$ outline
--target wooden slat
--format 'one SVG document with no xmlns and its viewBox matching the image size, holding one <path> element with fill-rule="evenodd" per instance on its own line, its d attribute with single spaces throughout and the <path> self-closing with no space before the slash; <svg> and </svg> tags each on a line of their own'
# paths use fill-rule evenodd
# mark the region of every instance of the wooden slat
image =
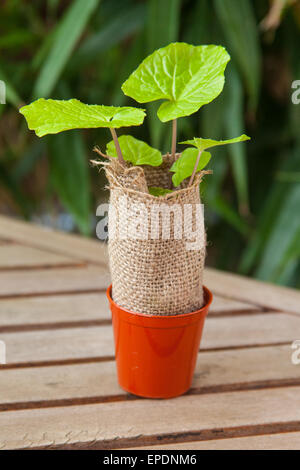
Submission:
<svg viewBox="0 0 300 470">
<path fill-rule="evenodd" d="M 23 297 L 7 299 L 0 299 L 0 332 L 5 327 L 9 326 L 14 327 L 23 326 L 29 328 L 34 325 L 54 325 L 71 323 L 97 321 L 106 321 L 110 320 L 110 314 L 105 291 L 97 293 L 86 294 L 31 297 Z"/>
<path fill-rule="evenodd" d="M 110 284 L 109 276 L 106 267 L 97 266 L 99 267 L 88 267 L 41 269 L 25 271 L 0 272 L 0 297 L 28 295 L 37 295 L 44 294 L 78 292 L 104 289 Z"/>
<path fill-rule="evenodd" d="M 72 234 L 68 234 L 32 224 L 20 221 L 0 215 L 0 237 L 15 241 L 23 244 L 61 254 L 66 256 L 70 256 L 78 260 L 84 260 L 94 264 L 107 264 L 107 250 L 105 244 L 98 240 L 94 239 L 89 239 Z"/>
<path fill-rule="evenodd" d="M 7 245 L 11 243 L 11 241 L 4 238 L 0 238 L 0 243 L 1 247 L 3 245 Z"/>
<path fill-rule="evenodd" d="M 6 328 L 23 327 L 25 330 L 35 326 L 49 325 L 56 326 L 65 324 L 88 323 L 92 321 L 109 321 L 111 317 L 105 292 L 87 294 L 67 295 L 32 297 L 24 297 L 4 299 L 0 299 L 0 332 Z M 212 304 L 210 311 L 210 315 L 228 314 L 245 313 L 243 312 L 253 311 L 254 307 L 249 304 L 237 302 L 216 296 Z"/>
<path fill-rule="evenodd" d="M 253 303 L 249 303 L 239 301 L 232 298 L 228 298 L 215 294 L 214 294 L 212 303 L 209 314 L 225 314 L 223 313 L 231 314 L 237 312 L 258 311 L 262 309 Z"/>
<path fill-rule="evenodd" d="M 17 333 L 1 333 L 1 339 L 7 343 L 7 363 L 31 363 L 43 361 L 58 361 L 84 358 L 109 357 L 114 354 L 112 331 L 111 325 L 106 326 L 82 328 L 70 328 L 54 330 L 46 330 Z M 201 345 L 202 350 L 232 348 L 258 345 L 285 343 L 290 343 L 296 339 L 300 338 L 300 320 L 297 316 L 285 314 L 271 314 L 266 315 L 262 314 L 237 316 L 229 319 L 225 317 L 215 318 L 207 318 L 203 338 Z"/>
<path fill-rule="evenodd" d="M 125 399 L 127 395 L 118 385 L 116 375 L 116 366 L 114 361 L 30 368 L 21 369 L 5 369 L 0 372 L 1 381 L 0 394 L 0 411 L 7 408 L 14 409 L 41 406 L 48 406 L 69 404 L 88 403 L 94 399 L 101 400 L 118 396 Z M 291 363 L 291 349 L 288 345 L 240 350 L 213 352 L 203 352 L 199 354 L 193 383 L 191 391 L 195 393 L 219 392 L 254 388 L 271 387 L 282 385 L 293 385 L 300 384 L 300 368 Z"/>
<path fill-rule="evenodd" d="M 291 432 L 289 433 L 284 433 L 255 436 L 249 436 L 240 438 L 224 439 L 178 443 L 174 444 L 142 447 L 137 448 L 140 450 L 147 450 L 151 451 L 162 450 L 239 450 L 300 450 L 300 432 Z"/>
<path fill-rule="evenodd" d="M 254 303 L 271 310 L 289 311 L 300 315 L 300 290 L 298 290 L 266 283 L 245 277 L 230 273 L 215 270 L 210 268 L 206 268 L 204 274 L 205 284 L 216 294 L 227 297 L 233 298 L 240 301 Z"/>
<path fill-rule="evenodd" d="M 111 326 L 79 328 L 74 328 L 51 330 L 45 330 L 29 332 L 15 333 L 7 333 L 1 334 L 1 340 L 6 342 L 7 364 L 16 363 L 30 363 L 54 361 L 65 361 L 86 358 L 92 358 L 113 356 L 114 352 Z"/>
<path fill-rule="evenodd" d="M 0 269 L 32 268 L 37 267 L 43 268 L 53 266 L 62 266 L 79 265 L 79 260 L 66 256 L 45 251 L 35 248 L 14 244 L 10 244 L 6 245 L 0 245 Z"/>
<path fill-rule="evenodd" d="M 182 442 L 185 437 L 190 440 L 221 438 L 265 433 L 285 431 L 300 431 L 300 387 L 289 387 L 268 390 L 185 396 L 170 400 L 139 400 L 78 406 L 61 407 L 41 409 L 0 412 L 0 448 L 5 449 L 52 446 L 71 448 L 76 446 L 88 448 L 119 447 L 131 447 L 137 445 L 162 444 L 177 440 Z"/>
</svg>

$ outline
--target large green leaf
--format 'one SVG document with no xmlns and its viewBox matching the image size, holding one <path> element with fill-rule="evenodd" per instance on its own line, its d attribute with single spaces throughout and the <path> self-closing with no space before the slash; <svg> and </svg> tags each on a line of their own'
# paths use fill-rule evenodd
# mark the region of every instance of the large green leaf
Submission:
<svg viewBox="0 0 300 470">
<path fill-rule="evenodd" d="M 181 156 L 175 161 L 170 169 L 171 172 L 174 172 L 174 175 L 172 176 L 172 180 L 175 187 L 179 186 L 182 181 L 192 175 L 194 167 L 196 163 L 197 157 L 199 153 L 199 150 L 192 148 L 188 148 L 183 151 Z M 203 169 L 208 163 L 210 161 L 211 155 L 209 152 L 202 152 L 197 168 L 197 172 Z"/>
<path fill-rule="evenodd" d="M 134 165 L 146 165 L 157 166 L 161 165 L 162 161 L 162 156 L 160 151 L 149 146 L 148 144 L 129 135 L 123 135 L 118 138 L 124 160 L 131 162 Z M 114 157 L 117 157 L 117 152 L 113 140 L 107 144 L 106 149 L 107 154 Z"/>
<path fill-rule="evenodd" d="M 119 107 L 96 105 L 88 105 L 83 103 L 76 99 L 66 100 L 46 100 L 42 98 L 20 109 L 20 113 L 24 115 L 27 121 L 29 129 L 34 130 L 39 137 L 49 134 L 55 134 L 66 130 L 82 128 L 99 128 L 103 127 L 110 128 L 116 128 L 143 124 L 145 112 L 141 109 L 130 107 Z"/>
<path fill-rule="evenodd" d="M 249 137 L 244 134 L 238 137 L 226 140 L 221 140 L 219 141 L 211 139 L 197 138 L 195 137 L 191 140 L 180 142 L 182 144 L 186 144 L 191 145 L 195 147 L 199 150 L 203 151 L 203 150 L 217 146 L 235 143 L 242 142 L 250 139 L 250 137 Z"/>
<path fill-rule="evenodd" d="M 167 101 L 161 104 L 157 113 L 160 120 L 164 122 L 194 113 L 204 105 L 210 102 L 220 94 L 224 85 L 224 72 L 226 65 L 230 58 L 225 49 L 221 46 L 210 45 L 206 46 L 194 46 L 184 43 L 172 43 L 167 46 L 156 51 L 145 59 L 122 86 L 123 92 L 141 103 L 150 102 L 162 99 Z"/>
<path fill-rule="evenodd" d="M 54 88 L 70 56 L 75 45 L 85 28 L 87 23 L 98 4 L 99 0 L 75 0 L 70 6 L 65 15 L 57 27 L 54 37 L 52 48 L 42 68 L 35 84 L 33 93 L 34 97 L 49 96 Z"/>
</svg>

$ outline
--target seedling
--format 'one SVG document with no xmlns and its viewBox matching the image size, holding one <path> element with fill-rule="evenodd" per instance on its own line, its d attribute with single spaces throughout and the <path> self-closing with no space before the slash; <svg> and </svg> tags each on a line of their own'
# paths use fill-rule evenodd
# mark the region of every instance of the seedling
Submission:
<svg viewBox="0 0 300 470">
<path fill-rule="evenodd" d="M 192 185 L 197 172 L 205 168 L 212 156 L 206 149 L 216 146 L 244 141 L 250 139 L 245 135 L 222 141 L 217 141 L 209 139 L 195 138 L 180 143 L 190 145 L 181 153 L 176 155 L 177 139 L 177 119 L 188 116 L 198 111 L 202 106 L 211 102 L 220 94 L 224 86 L 224 72 L 230 57 L 224 47 L 212 45 L 195 46 L 184 43 L 173 43 L 156 51 L 145 59 L 122 85 L 123 92 L 140 103 L 146 103 L 158 100 L 164 100 L 157 112 L 158 117 L 163 123 L 172 121 L 172 135 L 171 152 L 174 162 L 170 170 L 173 174 L 172 181 L 175 188 L 189 177 L 188 185 Z M 159 166 L 162 162 L 162 156 L 160 151 L 129 135 L 123 135 L 118 139 L 115 128 L 142 125 L 145 114 L 143 109 L 131 107 L 119 107 L 84 104 L 74 98 L 68 101 L 46 100 L 42 98 L 19 110 L 27 120 L 29 128 L 35 131 L 39 137 L 75 128 L 92 128 L 105 127 L 110 129 L 113 140 L 107 144 L 106 151 L 109 157 L 117 157 L 122 166 L 126 160 L 133 165 L 146 165 Z M 162 196 L 170 192 L 172 188 L 149 188 L 149 193 L 155 196 Z"/>
</svg>

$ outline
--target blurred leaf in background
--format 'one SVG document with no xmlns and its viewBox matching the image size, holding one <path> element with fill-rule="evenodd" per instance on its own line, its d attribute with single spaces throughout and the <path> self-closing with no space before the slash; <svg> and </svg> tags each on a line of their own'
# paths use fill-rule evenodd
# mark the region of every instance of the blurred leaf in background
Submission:
<svg viewBox="0 0 300 470">
<path fill-rule="evenodd" d="M 121 92 L 120 85 L 150 52 L 173 41 L 183 41 L 195 44 L 219 44 L 226 47 L 232 59 L 227 68 L 224 91 L 217 99 L 189 118 L 178 120 L 178 141 L 189 139 L 196 135 L 205 138 L 224 139 L 245 133 L 251 136 L 251 143 L 212 149 L 213 157 L 209 165 L 215 174 L 206 177 L 200 188 L 205 205 L 208 236 L 208 264 L 275 282 L 300 287 L 300 106 L 291 102 L 292 82 L 300 78 L 300 64 L 298 47 L 300 36 L 300 1 L 282 0 L 87 0 L 30 2 L 14 0 L 1 5 L 0 80 L 6 81 L 7 105 L 0 105 L 0 206 L 2 212 L 42 221 L 50 214 L 59 221 L 65 213 L 71 214 L 77 231 L 87 235 L 94 232 L 94 209 L 101 200 L 107 199 L 104 176 L 88 166 L 95 143 L 104 149 L 109 137 L 98 131 L 73 131 L 39 140 L 28 128 L 16 109 L 40 96 L 58 99 L 76 98 L 86 103 L 122 106 L 136 104 Z M 161 123 L 156 116 L 157 103 L 149 106 L 145 125 L 133 131 L 134 136 L 165 152 L 171 147 L 171 125 Z"/>
</svg>

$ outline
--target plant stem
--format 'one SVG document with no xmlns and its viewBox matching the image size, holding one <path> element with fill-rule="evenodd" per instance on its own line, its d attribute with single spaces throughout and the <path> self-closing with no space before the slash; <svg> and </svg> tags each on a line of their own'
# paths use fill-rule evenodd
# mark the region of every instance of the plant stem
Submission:
<svg viewBox="0 0 300 470">
<path fill-rule="evenodd" d="M 194 167 L 193 172 L 190 178 L 190 180 L 188 184 L 188 188 L 189 187 L 192 185 L 195 175 L 197 171 L 198 166 L 202 152 L 202 150 L 200 150 L 197 156 L 196 162 Z"/>
<path fill-rule="evenodd" d="M 175 161 L 176 157 L 176 149 L 177 131 L 177 119 L 174 119 L 172 122 L 172 147 L 171 152 L 173 160 Z"/>
<path fill-rule="evenodd" d="M 125 162 L 122 154 L 120 146 L 115 129 L 114 128 L 110 128 L 110 129 L 114 142 L 117 154 L 119 163 L 123 166 L 125 166 Z"/>
</svg>

